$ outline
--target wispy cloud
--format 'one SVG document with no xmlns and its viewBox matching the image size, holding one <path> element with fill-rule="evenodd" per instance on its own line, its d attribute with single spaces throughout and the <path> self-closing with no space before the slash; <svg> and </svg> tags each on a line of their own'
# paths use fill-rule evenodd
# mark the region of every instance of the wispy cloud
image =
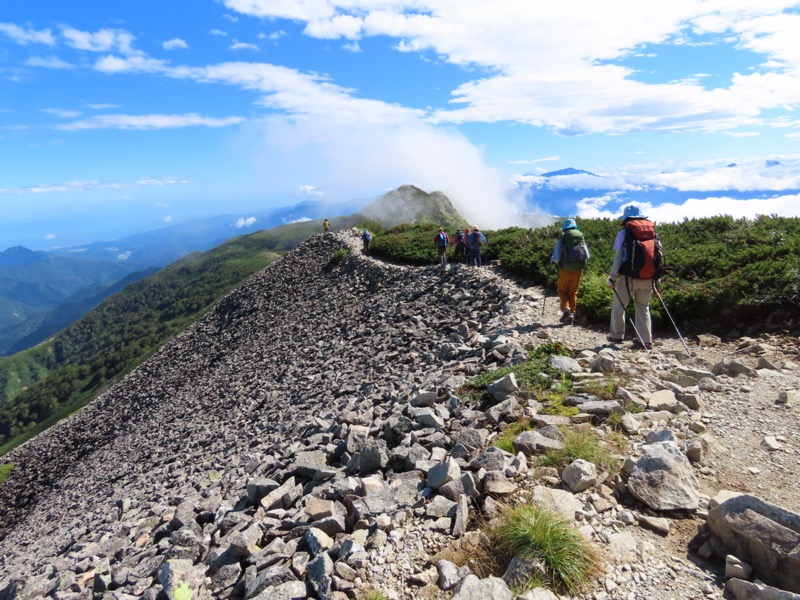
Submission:
<svg viewBox="0 0 800 600">
<path fill-rule="evenodd" d="M 93 103 L 86 105 L 90 108 L 94 110 L 109 110 L 113 109 L 120 108 L 121 105 L 108 103 Z"/>
<path fill-rule="evenodd" d="M 75 68 L 75 65 L 69 63 L 54 55 L 39 57 L 36 56 L 26 59 L 24 63 L 27 66 L 53 69 L 66 70 Z"/>
<path fill-rule="evenodd" d="M 51 114 L 60 118 L 68 119 L 77 117 L 81 114 L 79 111 L 62 109 L 54 108 L 45 108 L 40 111 L 47 114 Z"/>
<path fill-rule="evenodd" d="M 524 160 L 514 160 L 508 161 L 507 160 L 508 164 L 517 165 L 530 165 L 537 164 L 543 162 L 556 162 L 561 160 L 561 157 L 557 156 L 552 156 L 550 157 L 540 158 L 536 159 Z"/>
<path fill-rule="evenodd" d="M 75 49 L 96 52 L 102 52 L 117 51 L 127 55 L 135 52 L 132 45 L 135 38 L 132 34 L 124 30 L 118 29 L 102 29 L 95 32 L 84 31 L 68 26 L 62 26 L 61 33 L 66 40 L 67 45 Z"/>
<path fill-rule="evenodd" d="M 217 37 L 226 37 L 228 34 L 228 32 L 223 30 L 217 29 L 212 29 L 209 31 L 210 35 Z"/>
<path fill-rule="evenodd" d="M 38 30 L 24 28 L 12 23 L 6 23 L 0 22 L 0 33 L 6 36 L 19 45 L 38 44 L 53 46 L 57 43 L 50 29 Z"/>
<path fill-rule="evenodd" d="M 257 220 L 255 217 L 252 216 L 247 218 L 241 218 L 236 221 L 234 225 L 237 228 L 242 228 L 249 227 L 255 224 Z"/>
<path fill-rule="evenodd" d="M 229 48 L 232 50 L 259 50 L 258 46 L 252 43 L 240 42 L 234 39 L 232 43 Z"/>
<path fill-rule="evenodd" d="M 187 180 L 171 177 L 163 178 L 144 178 L 131 182 L 108 181 L 94 180 L 70 181 L 56 184 L 45 184 L 11 188 L 0 188 L 0 195 L 11 195 L 18 196 L 22 195 L 73 192 L 83 192 L 93 190 L 119 190 L 139 187 L 186 184 L 191 183 Z"/>
<path fill-rule="evenodd" d="M 173 38 L 166 41 L 162 45 L 165 50 L 184 49 L 188 49 L 189 45 L 183 39 L 177 38 Z"/>
<path fill-rule="evenodd" d="M 129 115 L 125 114 L 109 115 L 99 115 L 83 120 L 61 125 L 56 128 L 66 131 L 73 131 L 97 129 L 144 130 L 171 129 L 200 126 L 213 128 L 224 127 L 241 123 L 246 120 L 241 117 L 233 117 L 217 118 L 205 117 L 195 113 L 189 113 L 180 115 L 155 114 L 143 115 Z"/>
<path fill-rule="evenodd" d="M 313 185 L 302 185 L 298 187 L 298 192 L 300 196 L 312 198 L 320 198 L 324 197 L 324 191 L 318 187 Z"/>
<path fill-rule="evenodd" d="M 287 32 L 283 30 L 278 30 L 268 34 L 264 33 L 259 33 L 257 37 L 260 39 L 266 39 L 270 41 L 276 41 L 287 35 Z"/>
</svg>

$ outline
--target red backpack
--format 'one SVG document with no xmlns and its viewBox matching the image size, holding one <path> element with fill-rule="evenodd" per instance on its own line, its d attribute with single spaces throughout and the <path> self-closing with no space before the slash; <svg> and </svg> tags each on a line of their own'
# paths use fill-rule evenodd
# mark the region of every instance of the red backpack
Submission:
<svg viewBox="0 0 800 600">
<path fill-rule="evenodd" d="M 655 230 L 655 223 L 646 219 L 633 219 L 625 223 L 626 236 L 623 246 L 623 262 L 619 273 L 638 279 L 658 279 L 663 274 L 664 260 L 663 251 L 660 239 Z"/>
</svg>

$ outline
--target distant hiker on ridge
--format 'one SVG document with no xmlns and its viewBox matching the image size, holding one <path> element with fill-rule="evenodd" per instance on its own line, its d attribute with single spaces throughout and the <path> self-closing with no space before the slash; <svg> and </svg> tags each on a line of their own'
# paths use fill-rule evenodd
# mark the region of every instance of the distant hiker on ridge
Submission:
<svg viewBox="0 0 800 600">
<path fill-rule="evenodd" d="M 329 227 L 330 227 L 329 223 L 327 219 L 326 218 L 323 222 L 323 227 L 325 235 L 326 234 L 329 232 Z"/>
<path fill-rule="evenodd" d="M 481 249 L 488 242 L 487 238 L 483 235 L 478 227 L 474 227 L 472 233 L 469 235 L 468 242 L 470 250 L 470 261 L 473 266 L 481 267 Z"/>
<path fill-rule="evenodd" d="M 440 265 L 444 266 L 447 262 L 446 252 L 447 248 L 450 244 L 450 240 L 449 236 L 442 227 L 439 227 L 438 231 L 434 238 L 434 243 L 438 252 L 438 261 Z"/>
<path fill-rule="evenodd" d="M 613 248 L 616 254 L 607 282 L 608 286 L 614 290 L 614 299 L 612 308 L 609 341 L 620 344 L 624 339 L 625 331 L 625 309 L 632 298 L 635 304 L 635 323 L 634 328 L 637 338 L 634 343 L 649 350 L 652 346 L 652 330 L 649 304 L 653 295 L 655 281 L 661 276 L 664 259 L 661 242 L 655 231 L 655 225 L 645 217 L 637 206 L 631 205 L 625 207 L 621 217 L 622 227 L 615 240 Z"/>
<path fill-rule="evenodd" d="M 557 291 L 560 301 L 560 309 L 562 313 L 560 321 L 564 324 L 573 324 L 575 319 L 577 299 L 577 294 L 583 272 L 590 257 L 589 250 L 585 243 L 583 234 L 579 231 L 575 219 L 565 219 L 561 228 L 561 234 L 556 243 L 551 257 L 551 261 L 558 264 L 558 276 Z"/>
<path fill-rule="evenodd" d="M 465 236 L 461 229 L 457 229 L 455 233 L 453 238 L 454 250 L 454 262 L 459 263 L 464 262 Z"/>
<path fill-rule="evenodd" d="M 364 254 L 369 254 L 369 248 L 372 236 L 370 232 L 365 228 L 362 232 L 361 237 L 363 245 L 363 250 Z"/>
</svg>

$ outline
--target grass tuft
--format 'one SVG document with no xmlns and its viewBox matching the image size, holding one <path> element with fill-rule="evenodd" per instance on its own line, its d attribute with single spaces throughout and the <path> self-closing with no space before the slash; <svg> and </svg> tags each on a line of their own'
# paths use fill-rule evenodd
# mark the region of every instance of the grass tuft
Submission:
<svg viewBox="0 0 800 600">
<path fill-rule="evenodd" d="M 551 451 L 540 457 L 539 461 L 541 466 L 550 466 L 562 469 L 577 459 L 582 459 L 594 464 L 600 469 L 610 468 L 613 459 L 610 454 L 603 446 L 599 438 L 591 431 L 569 430 L 565 433 L 563 450 Z"/>
<path fill-rule="evenodd" d="M 365 587 L 358 595 L 358 600 L 388 600 L 388 597 L 384 593 L 377 589 L 370 587 Z"/>
<path fill-rule="evenodd" d="M 9 476 L 12 471 L 14 467 L 13 463 L 8 463 L 0 466 L 0 484 L 4 483 Z"/>
<path fill-rule="evenodd" d="M 522 432 L 533 428 L 533 427 L 529 419 L 521 419 L 511 424 L 493 440 L 492 445 L 510 453 L 515 454 L 515 451 L 513 445 L 513 440 Z"/>
<path fill-rule="evenodd" d="M 493 538 L 498 551 L 510 560 L 513 556 L 522 553 L 541 563 L 548 585 L 554 589 L 572 594 L 585 588 L 601 571 L 600 561 L 595 550 L 566 519 L 543 507 L 525 504 L 507 510 L 500 524 L 493 532 Z M 541 582 L 534 578 L 525 585 L 526 589 L 531 589 Z"/>
</svg>

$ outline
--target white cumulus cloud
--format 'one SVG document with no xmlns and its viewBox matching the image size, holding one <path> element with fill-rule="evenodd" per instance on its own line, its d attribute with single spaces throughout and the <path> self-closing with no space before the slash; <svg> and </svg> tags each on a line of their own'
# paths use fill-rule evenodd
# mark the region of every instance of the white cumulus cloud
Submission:
<svg viewBox="0 0 800 600">
<path fill-rule="evenodd" d="M 188 49 L 189 45 L 183 39 L 177 38 L 173 38 L 166 41 L 162 45 L 165 50 L 184 49 Z"/>
<path fill-rule="evenodd" d="M 0 22 L 0 33 L 10 38 L 11 40 L 20 45 L 37 44 L 41 44 L 49 46 L 53 46 L 57 43 L 50 29 L 36 30 L 22 27 L 17 24 Z"/>
</svg>

